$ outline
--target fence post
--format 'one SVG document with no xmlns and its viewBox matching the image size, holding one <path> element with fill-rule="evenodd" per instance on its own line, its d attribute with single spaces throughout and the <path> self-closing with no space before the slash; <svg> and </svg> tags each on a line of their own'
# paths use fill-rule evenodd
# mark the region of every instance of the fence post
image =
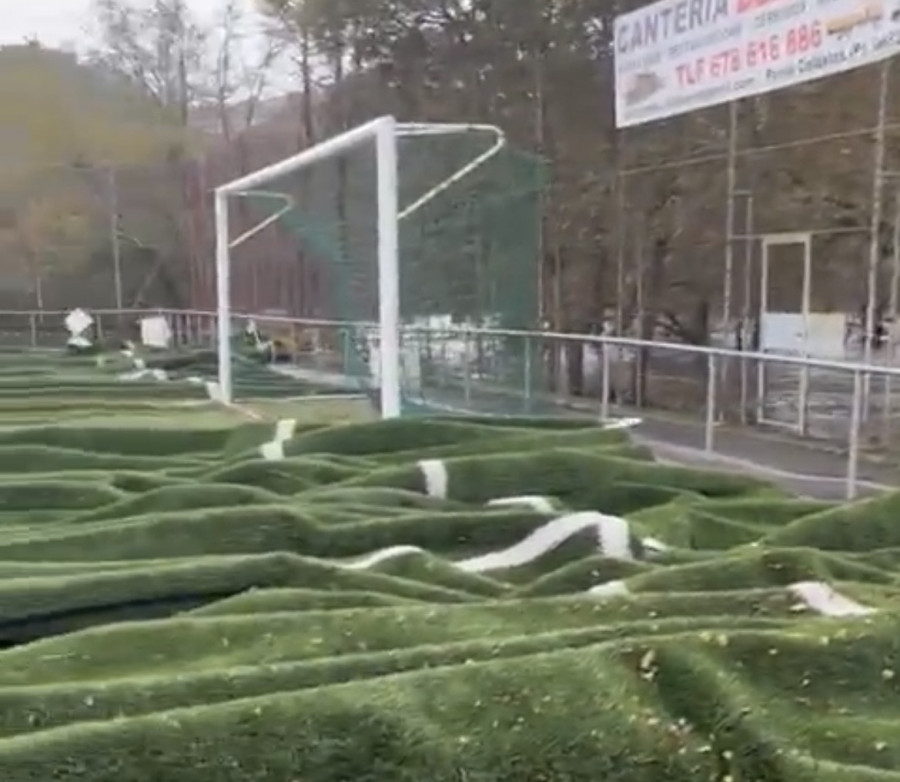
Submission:
<svg viewBox="0 0 900 782">
<path fill-rule="evenodd" d="M 765 415 L 766 381 L 765 375 L 766 371 L 765 363 L 765 359 L 758 359 L 756 364 L 757 380 L 756 417 L 755 424 L 758 426 L 763 424 Z"/>
<path fill-rule="evenodd" d="M 749 422 L 748 408 L 749 402 L 749 369 L 746 357 L 740 356 L 740 423 L 746 426 Z M 741 339 L 746 340 L 745 334 Z M 746 344 L 745 340 L 742 345 Z"/>
<path fill-rule="evenodd" d="M 291 323 L 290 329 L 291 351 L 292 363 L 299 366 L 300 360 L 300 333 L 296 323 Z M 317 357 L 313 357 L 315 362 Z"/>
<path fill-rule="evenodd" d="M 341 347 L 343 370 L 343 374 L 352 377 L 350 362 L 351 348 L 350 329 L 346 327 L 340 330 L 342 343 Z"/>
<path fill-rule="evenodd" d="M 610 405 L 611 379 L 611 366 L 609 348 L 609 343 L 604 341 L 601 345 L 602 350 L 601 359 L 601 407 L 600 416 L 602 421 L 606 421 L 609 419 Z"/>
<path fill-rule="evenodd" d="M 848 449 L 848 456 L 846 480 L 846 499 L 853 500 L 857 495 L 857 487 L 860 441 L 860 429 L 862 416 L 863 396 L 863 385 L 861 372 L 857 369 L 853 374 L 853 394 Z"/>
<path fill-rule="evenodd" d="M 30 314 L 29 318 L 30 338 L 32 347 L 37 347 L 37 322 L 35 314 Z"/>
<path fill-rule="evenodd" d="M 463 378 L 464 398 L 467 405 L 471 403 L 471 396 L 472 392 L 471 363 L 470 333 L 468 329 L 464 329 L 463 334 L 463 368 L 464 374 Z"/>
<path fill-rule="evenodd" d="M 799 389 L 798 412 L 798 432 L 801 437 L 806 437 L 808 433 L 807 417 L 810 377 L 810 368 L 806 363 L 801 368 Z"/>
<path fill-rule="evenodd" d="M 526 335 L 524 345 L 524 394 L 525 412 L 530 412 L 531 408 L 532 390 L 532 340 L 530 335 Z"/>
<path fill-rule="evenodd" d="M 716 370 L 716 356 L 712 353 L 708 353 L 706 401 L 706 416 L 704 434 L 704 448 L 707 453 L 712 453 L 714 450 L 714 441 L 716 406 L 716 387 L 717 383 Z"/>
</svg>

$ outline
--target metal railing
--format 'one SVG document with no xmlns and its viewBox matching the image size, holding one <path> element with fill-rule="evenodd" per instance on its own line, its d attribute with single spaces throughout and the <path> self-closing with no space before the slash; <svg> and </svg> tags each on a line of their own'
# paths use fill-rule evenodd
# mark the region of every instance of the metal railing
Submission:
<svg viewBox="0 0 900 782">
<path fill-rule="evenodd" d="M 634 339 L 625 337 L 480 328 L 407 326 L 402 339 L 412 345 L 422 361 L 420 395 L 438 403 L 436 391 L 455 394 L 453 406 L 472 410 L 487 398 L 512 400 L 518 412 L 527 412 L 539 405 L 583 410 L 606 420 L 619 408 L 672 409 L 675 396 L 683 397 L 677 411 L 701 416 L 704 452 L 715 454 L 718 426 L 726 421 L 749 425 L 766 419 L 766 405 L 779 404 L 777 385 L 774 399 L 767 398 L 766 379 L 777 368 L 796 378 L 797 393 L 788 416 L 781 421 L 802 436 L 808 436 L 811 418 L 809 404 L 816 392 L 814 379 L 819 376 L 829 378 L 831 401 L 819 415 L 831 423 L 845 425 L 829 436 L 846 448 L 846 495 L 856 497 L 864 426 L 879 433 L 892 432 L 891 390 L 900 374 L 900 368 L 888 366 Z M 377 324 L 300 318 L 256 313 L 233 313 L 234 320 L 253 319 L 263 327 L 308 337 L 294 357 L 297 363 L 331 370 L 348 366 L 347 357 L 354 349 L 351 340 L 361 332 L 377 333 Z M 217 313 L 208 310 L 136 309 L 130 310 L 92 310 L 100 334 L 124 330 L 139 317 L 154 314 L 168 317 L 177 344 L 216 347 Z M 0 311 L 0 340 L 16 332 L 26 345 L 60 344 L 64 311 Z M 574 360 L 590 365 L 590 377 L 575 394 L 561 382 Z M 649 385 L 658 385 L 657 399 L 648 399 L 647 364 L 662 364 L 666 370 L 651 376 Z M 881 408 L 873 404 L 875 379 L 883 381 L 885 391 Z M 722 380 L 729 376 L 740 379 L 739 390 Z M 748 378 L 756 377 L 755 394 L 748 393 Z M 723 373 L 723 366 L 740 370 Z"/>
</svg>

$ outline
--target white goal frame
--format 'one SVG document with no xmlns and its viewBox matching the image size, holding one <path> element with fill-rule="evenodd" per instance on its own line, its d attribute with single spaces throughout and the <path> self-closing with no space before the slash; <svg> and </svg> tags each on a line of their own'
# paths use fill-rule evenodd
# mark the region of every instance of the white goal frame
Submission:
<svg viewBox="0 0 900 782">
<path fill-rule="evenodd" d="M 231 366 L 231 250 L 274 223 L 295 206 L 290 194 L 264 190 L 266 184 L 331 157 L 366 144 L 374 144 L 376 155 L 377 200 L 377 246 L 380 388 L 382 418 L 397 418 L 401 412 L 401 379 L 400 356 L 401 336 L 399 268 L 399 226 L 402 221 L 496 155 L 506 146 L 506 136 L 497 126 L 454 123 L 401 123 L 391 116 L 384 116 L 317 144 L 295 155 L 217 187 L 214 192 L 216 247 L 218 381 L 222 401 L 227 405 L 233 403 L 233 387 Z M 468 134 L 473 132 L 485 132 L 494 135 L 494 144 L 409 205 L 401 208 L 399 203 L 398 138 L 411 136 Z M 284 203 L 281 209 L 235 239 L 231 239 L 229 227 L 229 198 L 247 196 L 272 198 Z"/>
</svg>

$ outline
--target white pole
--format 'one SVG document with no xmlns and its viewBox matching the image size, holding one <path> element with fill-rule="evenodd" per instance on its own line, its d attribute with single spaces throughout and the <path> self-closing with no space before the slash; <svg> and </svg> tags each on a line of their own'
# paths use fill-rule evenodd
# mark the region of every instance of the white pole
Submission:
<svg viewBox="0 0 900 782">
<path fill-rule="evenodd" d="M 401 413 L 400 370 L 400 321 L 399 258 L 398 159 L 396 122 L 392 116 L 380 119 L 376 133 L 376 157 L 378 196 L 378 264 L 379 314 L 380 336 L 380 393 L 382 417 L 386 419 L 399 417 Z"/>
<path fill-rule="evenodd" d="M 215 193 L 216 262 L 217 298 L 218 369 L 219 392 L 224 403 L 229 405 L 233 400 L 232 387 L 230 330 L 230 264 L 228 199 L 227 192 L 218 188 Z"/>
<path fill-rule="evenodd" d="M 382 117 L 321 142 L 300 152 L 293 156 L 264 168 L 250 173 L 245 176 L 222 185 L 221 190 L 233 194 L 254 190 L 290 174 L 308 165 L 339 154 L 371 139 L 386 122 L 393 122 L 393 118 Z"/>
</svg>

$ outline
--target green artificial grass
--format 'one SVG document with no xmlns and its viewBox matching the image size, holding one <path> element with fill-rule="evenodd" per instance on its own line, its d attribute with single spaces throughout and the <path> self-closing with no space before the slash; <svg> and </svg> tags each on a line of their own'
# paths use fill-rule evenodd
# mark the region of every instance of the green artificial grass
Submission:
<svg viewBox="0 0 900 782">
<path fill-rule="evenodd" d="M 211 378 L 215 359 L 208 351 L 164 351 L 144 357 L 169 380 L 118 380 L 133 364 L 118 352 L 88 356 L 0 352 L 0 769 L 2 782 L 697 782 L 900 782 L 900 493 L 844 505 L 798 499 L 752 478 L 657 464 L 624 433 L 577 419 L 454 417 L 367 421 L 336 407 L 333 418 L 315 417 L 317 388 L 240 359 L 234 365 L 239 393 L 265 400 L 249 411 L 212 407 L 189 377 Z M 869 613 L 839 617 L 823 615 L 796 590 L 798 582 L 822 583 Z M 269 447 L 279 431 L 286 435 L 275 452 Z"/>
</svg>

